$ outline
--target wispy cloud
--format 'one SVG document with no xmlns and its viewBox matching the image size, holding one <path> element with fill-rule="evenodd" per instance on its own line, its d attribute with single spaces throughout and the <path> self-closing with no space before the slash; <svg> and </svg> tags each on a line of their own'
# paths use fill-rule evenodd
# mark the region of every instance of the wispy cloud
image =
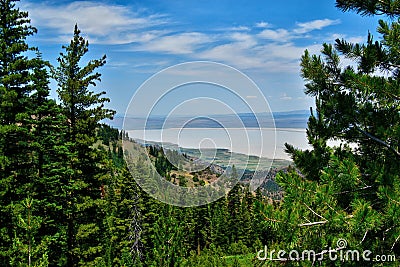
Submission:
<svg viewBox="0 0 400 267">
<path fill-rule="evenodd" d="M 318 19 L 320 20 L 315 20 L 307 22 L 301 23 L 297 23 L 298 28 L 294 29 L 294 32 L 300 34 L 302 34 L 310 32 L 316 30 L 320 30 L 325 27 L 337 24 L 341 23 L 340 22 L 340 20 L 322 19 Z"/>
<path fill-rule="evenodd" d="M 231 34 L 227 37 L 229 38 L 235 43 L 239 46 L 243 47 L 244 48 L 250 48 L 256 45 L 257 44 L 257 40 L 256 39 L 253 35 L 245 33 L 239 33 L 235 32 Z"/>
<path fill-rule="evenodd" d="M 186 33 L 180 33 L 162 36 L 153 39 L 147 42 L 144 42 L 140 45 L 132 49 L 135 50 L 140 51 L 155 52 L 161 52 L 173 54 L 188 54 L 193 53 L 203 45 L 207 43 L 211 42 L 212 39 L 207 35 L 202 33 L 196 32 L 190 32 Z"/>
<path fill-rule="evenodd" d="M 63 5 L 50 5 L 47 3 L 24 3 L 23 7 L 29 10 L 33 25 L 37 25 L 44 29 L 53 30 L 55 37 L 50 40 L 54 41 L 59 40 L 63 41 L 66 33 L 72 32 L 74 25 L 78 24 L 85 34 L 90 37 L 91 41 L 95 43 L 118 44 L 127 43 L 154 37 L 158 32 L 148 32 L 144 34 L 139 34 L 134 30 L 148 28 L 167 23 L 167 19 L 164 15 L 156 14 L 145 15 L 140 12 L 135 12 L 123 6 L 102 3 L 91 1 L 78 1 Z"/>
<path fill-rule="evenodd" d="M 321 48 L 321 44 L 303 45 L 297 45 L 293 42 L 284 42 L 266 41 L 256 33 L 252 35 L 246 33 L 238 35 L 234 34 L 230 35 L 226 43 L 210 47 L 206 49 L 197 51 L 196 56 L 198 58 L 206 60 L 214 60 L 223 62 L 242 69 L 258 69 L 267 72 L 287 72 L 294 73 L 299 71 L 299 63 L 301 56 L 307 48 L 312 53 L 318 53 Z"/>
<path fill-rule="evenodd" d="M 33 25 L 50 33 L 46 35 L 48 41 L 65 43 L 70 40 L 74 24 L 78 23 L 84 35 L 94 44 L 125 45 L 120 50 L 144 52 L 156 55 L 179 55 L 189 60 L 209 60 L 222 62 L 243 69 L 256 69 L 271 72 L 298 72 L 300 57 L 305 49 L 318 53 L 322 42 L 307 34 L 312 31 L 319 30 L 332 25 L 339 24 L 340 20 L 322 19 L 294 24 L 292 27 L 284 28 L 275 27 L 268 22 L 262 21 L 248 25 L 244 25 L 195 31 L 179 25 L 179 21 L 173 21 L 168 14 L 156 14 L 144 9 L 139 9 L 105 2 L 83 1 L 77 1 L 65 4 L 33 3 L 25 2 L 23 8 L 29 10 Z M 331 34 L 320 38 L 334 37 Z M 296 41 L 302 39 L 301 43 Z"/>
<path fill-rule="evenodd" d="M 229 43 L 227 44 L 219 45 L 203 51 L 199 52 L 197 56 L 205 60 L 209 60 L 220 61 L 233 66 L 243 69 L 258 68 L 263 66 L 263 60 L 254 55 L 252 51 L 248 49 L 243 47 L 240 43 Z"/>
<path fill-rule="evenodd" d="M 305 34 L 315 30 L 320 30 L 325 27 L 332 25 L 339 24 L 341 20 L 320 19 L 322 20 L 315 20 L 307 22 L 301 23 L 296 23 L 296 28 L 292 29 L 293 30 L 280 28 L 278 29 L 274 29 L 270 28 L 262 30 L 258 35 L 261 38 L 277 42 L 287 42 L 294 39 L 306 38 L 310 37 Z"/>
<path fill-rule="evenodd" d="M 232 31 L 250 31 L 251 29 L 250 27 L 244 26 L 236 26 L 238 27 L 233 27 L 227 28 L 227 30 Z"/>
<path fill-rule="evenodd" d="M 344 39 L 348 42 L 353 43 L 363 43 L 361 42 L 365 41 L 365 36 L 349 36 L 342 34 L 334 33 L 326 38 L 328 42 L 329 41 L 332 41 L 338 39 Z"/>
<path fill-rule="evenodd" d="M 292 37 L 287 29 L 275 29 L 277 30 L 269 29 L 265 29 L 258 34 L 258 37 L 268 40 L 283 42 L 286 42 L 293 38 Z"/>
</svg>

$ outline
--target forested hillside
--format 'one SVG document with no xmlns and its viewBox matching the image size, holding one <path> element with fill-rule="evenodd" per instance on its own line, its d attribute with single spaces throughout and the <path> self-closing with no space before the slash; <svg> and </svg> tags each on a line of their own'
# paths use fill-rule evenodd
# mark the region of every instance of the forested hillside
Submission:
<svg viewBox="0 0 400 267">
<path fill-rule="evenodd" d="M 38 48 L 29 46 L 27 38 L 38 31 L 30 24 L 28 13 L 15 8 L 15 1 L 1 1 L 0 42 L 1 49 L 0 58 L 0 151 L 0 266 L 173 266 L 183 264 L 193 266 L 200 256 L 205 258 L 200 261 L 219 265 L 225 262 L 220 256 L 251 253 L 266 240 L 266 232 L 258 222 L 262 220 L 254 205 L 256 198 L 263 202 L 261 195 L 252 195 L 244 186 L 237 186 L 224 198 L 212 204 L 196 208 L 180 208 L 161 203 L 149 196 L 138 187 L 124 161 L 121 140 L 128 137 L 123 133 L 99 122 L 106 118 L 112 118 L 114 112 L 103 106 L 109 101 L 104 92 L 97 93 L 92 89 L 100 80 L 98 69 L 106 63 L 106 56 L 86 62 L 82 60 L 89 50 L 89 44 L 82 36 L 77 26 L 73 29 L 71 42 L 62 48 L 57 66 L 52 66 L 42 58 Z M 49 89 L 50 78 L 57 82 L 59 103 L 49 98 Z M 153 151 L 156 167 L 162 172 L 166 161 Z M 137 163 L 134 169 L 144 180 L 150 171 Z"/>
<path fill-rule="evenodd" d="M 112 119 L 115 112 L 107 108 L 106 92 L 98 92 L 95 86 L 101 82 L 100 68 L 106 64 L 106 56 L 90 60 L 89 43 L 82 35 L 77 25 L 71 25 L 71 41 L 61 48 L 57 66 L 53 66 L 42 58 L 40 49 L 29 44 L 29 38 L 38 32 L 30 23 L 28 13 L 15 8 L 15 0 L 1 0 L 0 5 L 0 266 L 282 266 L 397 266 L 400 253 L 400 23 L 400 1 L 376 1 L 336 0 L 339 9 L 369 16 L 380 16 L 377 39 L 369 33 L 364 44 L 355 44 L 339 38 L 334 45 L 324 43 L 320 55 L 312 55 L 306 50 L 301 60 L 301 74 L 306 83 L 305 93 L 315 99 L 316 110 L 312 109 L 306 134 L 313 149 L 302 151 L 287 143 L 286 150 L 292 157 L 295 166 L 277 172 L 277 185 L 270 172 L 264 186 L 268 191 L 251 192 L 245 182 L 236 184 L 229 192 L 215 202 L 195 207 L 179 207 L 163 203 L 153 198 L 137 184 L 138 180 L 150 180 L 154 173 L 138 154 L 135 162 L 125 161 L 126 143 L 137 146 L 125 133 L 102 123 L 106 119 Z M 181 172 L 164 155 L 176 156 L 174 151 L 162 151 L 158 146 L 145 147 L 155 168 L 167 181 L 185 188 L 206 187 L 221 175 L 210 168 L 200 172 Z M 49 98 L 51 81 L 55 81 L 58 101 Z M 313 258 L 300 258 L 303 250 L 316 252 Z M 233 181 L 240 180 L 233 166 L 229 178 Z M 343 258 L 349 249 L 353 255 L 360 253 L 358 259 Z M 327 146 L 329 140 L 343 141 L 339 147 Z M 280 256 L 278 250 L 300 252 Z M 377 256 L 386 256 L 387 262 L 377 260 Z M 370 251 L 369 258 L 361 257 L 365 251 Z M 336 259 L 328 258 L 334 252 Z M 260 258 L 260 249 L 265 257 Z"/>
</svg>

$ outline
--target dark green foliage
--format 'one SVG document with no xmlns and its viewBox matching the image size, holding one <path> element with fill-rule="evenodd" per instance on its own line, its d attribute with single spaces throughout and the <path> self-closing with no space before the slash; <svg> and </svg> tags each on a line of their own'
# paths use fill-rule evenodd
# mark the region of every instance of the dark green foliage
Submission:
<svg viewBox="0 0 400 267">
<path fill-rule="evenodd" d="M 131 250 L 134 240 L 130 240 L 129 237 L 132 233 L 130 227 L 132 220 L 140 220 L 140 217 L 134 217 L 132 212 L 138 204 L 134 197 L 140 192 L 138 187 L 126 168 L 118 168 L 114 169 L 108 183 L 102 187 L 102 198 L 105 200 L 103 208 L 104 212 L 104 216 L 103 220 L 104 226 L 103 246 L 104 260 L 106 266 L 123 266 L 125 263 L 128 266 L 134 266 L 134 260 L 141 260 L 134 257 L 139 255 L 131 255 Z"/>
<path fill-rule="evenodd" d="M 245 185 L 237 185 L 227 196 L 213 203 L 204 206 L 187 208 L 173 207 L 159 202 L 142 192 L 141 196 L 142 224 L 142 236 L 144 260 L 146 265 L 155 266 L 181 266 L 203 258 L 204 253 L 209 254 L 211 247 L 214 254 L 219 249 L 218 255 L 207 255 L 203 260 L 210 260 L 216 264 L 231 264 L 232 260 L 220 260 L 221 256 L 236 254 L 245 254 L 252 250 L 253 245 L 263 246 L 258 240 L 257 233 L 261 233 L 264 225 L 256 223 L 254 198 Z M 154 162 L 161 162 L 165 156 L 158 147 L 149 146 L 148 151 Z M 179 185 L 186 184 L 186 178 L 182 175 L 178 175 Z M 266 204 L 264 199 L 261 195 L 258 202 L 261 206 Z M 144 170 L 137 170 L 145 176 L 150 174 Z M 157 171 L 163 170 L 163 164 L 159 163 Z M 237 176 L 235 168 L 233 168 L 232 175 Z M 140 164 L 136 164 L 135 173 Z M 238 180 L 234 176 L 232 180 Z"/>
<path fill-rule="evenodd" d="M 33 162 L 36 173 L 34 185 L 32 189 L 32 195 L 38 202 L 37 206 L 40 214 L 46 214 L 43 219 L 42 226 L 39 230 L 39 235 L 48 239 L 48 254 L 49 262 L 53 262 L 57 261 L 61 265 L 64 259 L 62 251 L 64 240 L 59 234 L 65 230 L 60 226 L 58 219 L 62 218 L 62 205 L 60 200 L 64 199 L 62 190 L 60 190 L 60 185 L 66 169 L 64 159 L 68 153 L 69 146 L 63 142 L 66 131 L 64 124 L 66 117 L 62 115 L 61 109 L 54 100 L 48 100 L 49 92 L 49 77 L 47 69 L 48 63 L 43 62 L 39 56 L 35 61 L 36 65 L 33 75 L 33 86 L 34 92 L 31 97 L 31 113 L 33 114 L 30 121 L 33 128 L 31 133 L 33 137 L 31 144 L 35 157 Z"/>
<path fill-rule="evenodd" d="M 49 91 L 49 77 L 47 69 L 48 64 L 42 60 L 38 52 L 36 58 L 28 58 L 26 52 L 38 50 L 27 45 L 26 38 L 35 33 L 36 29 L 29 25 L 29 20 L 26 13 L 14 8 L 14 1 L 1 1 L 0 6 L 1 15 L 0 42 L 0 96 L 1 100 L 0 111 L 0 167 L 1 171 L 0 184 L 0 265 L 7 265 L 12 261 L 15 265 L 28 264 L 29 259 L 37 264 L 43 264 L 56 253 L 61 256 L 52 244 L 56 242 L 59 230 L 53 222 L 59 208 L 55 186 L 58 186 L 58 177 L 60 169 L 60 156 L 62 131 L 60 110 L 54 101 L 48 99 Z M 32 219 L 30 224 L 27 218 Z"/>
<path fill-rule="evenodd" d="M 174 162 L 178 162 L 177 157 L 178 159 L 178 155 L 177 151 L 173 151 L 167 150 L 165 155 L 163 148 L 154 146 L 149 146 L 148 151 L 149 155 L 153 157 L 154 157 L 154 165 L 160 175 L 164 177 L 173 170 L 174 170 L 178 169 L 169 161 L 171 160 Z"/>
<path fill-rule="evenodd" d="M 192 265 L 196 266 L 214 266 L 212 262 L 218 266 L 225 266 L 219 264 L 231 264 L 231 260 L 224 260 L 223 257 L 229 255 L 241 255 L 251 253 L 254 245 L 258 250 L 262 245 L 255 233 L 262 232 L 261 224 L 254 224 L 255 216 L 251 197 L 244 193 L 239 195 L 240 202 L 239 209 L 244 214 L 237 214 L 234 221 L 231 217 L 227 199 L 223 198 L 214 203 L 199 207 L 183 208 L 170 206 L 157 201 L 142 193 L 142 235 L 144 259 L 145 265 L 154 266 L 192 266 L 189 264 L 199 264 L 203 260 L 205 265 Z M 262 200 L 263 205 L 267 204 Z"/>
<path fill-rule="evenodd" d="M 188 186 L 187 185 L 187 180 L 185 176 L 180 176 L 182 175 L 178 176 L 179 186 L 184 187 Z"/>
<path fill-rule="evenodd" d="M 198 267 L 202 266 L 203 267 L 222 266 L 220 267 L 226 266 L 226 267 L 230 266 L 226 260 L 222 258 L 223 254 L 219 254 L 214 251 L 205 250 L 201 255 L 198 255 L 193 251 L 189 257 L 183 261 L 182 266 L 193 267 Z"/>
<path fill-rule="evenodd" d="M 351 10 L 356 12 L 362 15 L 383 15 L 396 16 L 400 15 L 400 2 L 397 0 L 384 0 L 386 1 L 380 0 L 336 0 L 336 6 L 343 11 L 347 11 Z"/>
<path fill-rule="evenodd" d="M 378 42 L 369 34 L 364 44 L 355 44 L 342 40 L 337 40 L 335 45 L 324 44 L 320 56 L 308 54 L 307 50 L 301 60 L 302 75 L 306 81 L 306 94 L 316 98 L 316 113 L 311 112 L 307 132 L 308 139 L 313 149 L 304 151 L 299 150 L 290 145 L 286 145 L 287 151 L 291 155 L 300 173 L 294 169 L 277 177 L 278 182 L 285 192 L 283 201 L 276 207 L 265 207 L 267 225 L 277 237 L 273 248 L 284 247 L 288 252 L 292 249 L 310 249 L 320 251 L 329 247 L 335 248 L 338 238 L 345 238 L 348 244 L 347 249 L 370 250 L 375 254 L 400 256 L 399 235 L 400 172 L 400 97 L 398 48 L 400 44 L 398 37 L 399 21 L 390 22 L 380 21 L 378 31 L 383 37 Z M 395 17 L 399 16 L 399 1 L 341 1 L 337 0 L 337 5 L 344 10 L 355 10 L 363 15 L 384 14 Z M 357 67 L 343 67 L 340 56 L 353 60 Z M 332 139 L 343 141 L 345 143 L 337 147 L 328 147 L 327 142 Z M 362 262 L 363 266 L 373 265 L 373 262 Z M 327 260 L 322 265 L 336 264 Z M 352 262 L 346 262 L 342 265 L 354 266 Z"/>
<path fill-rule="evenodd" d="M 18 219 L 17 226 L 20 231 L 14 235 L 12 250 L 19 253 L 11 254 L 9 263 L 13 266 L 47 266 L 49 262 L 48 256 L 49 244 L 51 240 L 47 238 L 43 238 L 39 243 L 37 239 L 39 229 L 42 227 L 43 219 L 41 216 L 36 216 L 37 211 L 35 202 L 32 198 L 27 198 L 20 203 L 14 206 Z"/>
<path fill-rule="evenodd" d="M 104 106 L 110 100 L 104 97 L 105 92 L 97 93 L 91 89 L 100 82 L 101 74 L 95 71 L 105 64 L 105 56 L 97 60 L 91 60 L 85 64 L 82 60 L 88 51 L 88 43 L 75 25 L 73 39 L 60 55 L 58 67 L 53 67 L 42 59 L 38 49 L 29 47 L 25 39 L 37 31 L 30 25 L 27 13 L 14 8 L 14 1 L 0 1 L 0 222 L 0 266 L 203 266 L 244 266 L 249 259 L 248 255 L 261 246 L 258 235 L 263 235 L 264 226 L 256 213 L 266 200 L 260 196 L 255 204 L 253 196 L 244 185 L 239 185 L 228 195 L 213 203 L 199 207 L 187 208 L 176 207 L 158 202 L 137 186 L 135 179 L 148 180 L 153 175 L 142 157 L 128 170 L 124 157 L 122 142 L 130 140 L 128 134 L 100 123 L 104 119 L 112 117 L 115 113 Z M 164 151 L 160 148 L 149 146 L 149 154 L 158 172 L 171 180 L 176 178 L 176 174 L 170 174 L 178 169 L 169 161 L 180 163 L 182 155 L 176 151 Z M 49 72 L 57 82 L 60 104 L 49 98 Z M 192 179 L 201 186 L 205 185 L 204 176 L 212 171 L 208 170 Z M 188 176 L 178 176 L 180 186 L 189 186 Z M 232 169 L 232 179 L 237 180 L 235 168 Z M 341 188 L 349 188 L 342 182 Z"/>
<path fill-rule="evenodd" d="M 30 117 L 27 108 L 29 101 L 29 96 L 32 88 L 27 86 L 31 80 L 32 60 L 27 58 L 24 53 L 33 49 L 28 46 L 25 39 L 36 32 L 35 28 L 29 26 L 29 20 L 26 12 L 21 12 L 15 8 L 15 1 L 0 1 L 0 108 L 0 185 L 0 265 L 8 264 L 6 259 L 12 245 L 12 238 L 15 233 L 15 227 L 17 219 L 13 214 L 13 203 L 16 201 L 21 201 L 29 194 L 32 178 L 30 173 L 32 169 L 29 143 L 31 136 L 29 131 L 30 127 L 27 121 Z"/>
<path fill-rule="evenodd" d="M 119 140 L 119 133 L 118 129 L 113 128 L 110 126 L 106 124 L 101 124 L 99 128 L 98 126 L 97 133 L 97 135 L 100 140 L 106 145 L 109 145 L 110 142 L 115 142 Z"/>
<path fill-rule="evenodd" d="M 95 264 L 103 254 L 100 223 L 102 215 L 101 206 L 103 201 L 99 192 L 108 176 L 107 160 L 105 151 L 93 146 L 97 140 L 96 131 L 99 127 L 101 119 L 112 118 L 114 112 L 103 107 L 104 103 L 110 100 L 101 96 L 106 92 L 96 93 L 90 91 L 89 86 L 95 86 L 100 79 L 101 74 L 93 71 L 105 64 L 105 56 L 98 60 L 92 60 L 85 66 L 81 67 L 81 59 L 88 51 L 88 42 L 80 34 L 79 28 L 75 26 L 73 38 L 69 46 L 64 46 L 65 53 L 61 53 L 58 66 L 52 74 L 59 84 L 58 92 L 62 108 L 66 118 L 67 134 L 64 141 L 69 144 L 67 157 L 65 161 L 67 166 L 65 172 L 62 187 L 66 196 L 63 206 L 63 218 L 67 231 L 67 265 L 71 266 L 79 264 Z"/>
<path fill-rule="evenodd" d="M 254 201 L 253 197 L 248 188 L 241 185 L 242 184 L 237 184 L 228 194 L 227 198 L 228 220 L 228 224 L 229 226 L 228 231 L 229 235 L 228 235 L 230 243 L 234 243 L 241 242 L 247 246 L 251 246 L 258 237 L 254 235 L 256 230 L 254 229 L 258 226 L 252 224 L 255 218 L 254 207 Z"/>
</svg>

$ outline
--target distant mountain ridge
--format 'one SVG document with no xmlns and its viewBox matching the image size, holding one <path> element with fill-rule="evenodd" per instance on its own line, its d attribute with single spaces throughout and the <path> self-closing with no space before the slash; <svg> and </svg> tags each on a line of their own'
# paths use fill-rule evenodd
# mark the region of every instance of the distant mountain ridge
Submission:
<svg viewBox="0 0 400 267">
<path fill-rule="evenodd" d="M 225 114 L 220 114 L 205 116 L 199 116 L 198 118 L 194 118 L 194 116 L 173 116 L 169 117 L 158 115 L 153 115 L 148 118 L 132 115 L 128 115 L 125 119 L 125 129 L 140 129 L 144 125 L 146 125 L 146 129 L 151 130 L 174 128 L 183 128 L 181 127 L 190 128 L 257 128 L 261 126 L 271 128 L 275 126 L 277 128 L 306 128 L 308 119 L 310 115 L 310 111 L 306 110 L 293 110 L 295 111 L 279 112 L 273 112 L 272 114 L 274 121 L 271 118 L 271 113 L 259 113 L 255 114 L 251 113 Z M 105 121 L 109 125 L 117 128 L 122 129 L 124 121 L 124 115 L 116 115 L 114 119 Z"/>
</svg>

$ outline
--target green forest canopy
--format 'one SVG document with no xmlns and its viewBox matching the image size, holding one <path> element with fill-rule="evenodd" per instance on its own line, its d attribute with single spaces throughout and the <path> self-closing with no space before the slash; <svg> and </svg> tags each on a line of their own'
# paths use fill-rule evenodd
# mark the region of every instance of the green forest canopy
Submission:
<svg viewBox="0 0 400 267">
<path fill-rule="evenodd" d="M 313 150 L 300 151 L 287 143 L 286 149 L 291 155 L 296 167 L 276 177 L 285 194 L 283 200 L 278 202 L 267 201 L 259 192 L 253 194 L 240 184 L 217 202 L 194 208 L 183 208 L 166 205 L 151 198 L 136 185 L 131 176 L 150 177 L 149 169 L 139 163 L 129 173 L 122 158 L 121 139 L 126 137 L 114 129 L 101 125 L 101 121 L 115 114 L 103 105 L 109 101 L 104 92 L 94 93 L 91 88 L 101 81 L 98 68 L 105 64 L 106 56 L 84 63 L 81 58 L 88 52 L 88 43 L 75 25 L 71 43 L 63 47 L 56 67 L 42 59 L 39 49 L 28 44 L 27 39 L 38 31 L 30 24 L 28 13 L 15 8 L 15 1 L 5 0 L 0 2 L 0 172 L 0 266 L 245 266 L 262 264 L 255 257 L 257 251 L 265 245 L 273 249 L 298 250 L 305 249 L 319 251 L 330 247 L 335 248 L 339 239 L 346 239 L 348 249 L 361 251 L 370 250 L 375 255 L 400 255 L 400 178 L 400 98 L 399 73 L 400 29 L 399 14 L 400 1 L 356 0 L 336 0 L 337 7 L 344 11 L 354 11 L 362 15 L 382 16 L 377 30 L 382 38 L 376 39 L 369 33 L 364 44 L 354 44 L 344 40 L 336 40 L 335 44 L 324 44 L 320 55 L 311 55 L 306 51 L 301 60 L 301 73 L 306 83 L 305 93 L 315 98 L 316 110 L 312 112 L 308 123 L 307 136 Z M 56 79 L 59 103 L 49 98 L 49 79 Z M 354 261 L 334 262 L 324 259 L 322 265 L 357 265 Z M 326 145 L 329 139 L 343 140 L 345 144 L 333 148 Z M 287 264 L 312 266 L 313 261 L 295 262 Z M 353 60 L 354 66 L 343 66 L 342 58 Z M 351 149 L 346 143 L 356 143 L 356 149 Z M 371 261 L 362 266 L 383 264 Z M 268 265 L 282 264 L 272 260 Z"/>
</svg>

